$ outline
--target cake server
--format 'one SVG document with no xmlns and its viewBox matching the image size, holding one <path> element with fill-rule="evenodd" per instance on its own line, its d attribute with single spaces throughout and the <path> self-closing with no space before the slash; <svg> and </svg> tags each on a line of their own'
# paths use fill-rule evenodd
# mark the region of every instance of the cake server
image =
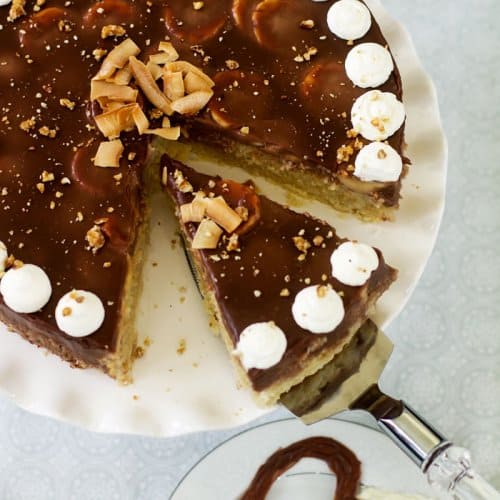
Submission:
<svg viewBox="0 0 500 500">
<path fill-rule="evenodd" d="M 426 476 L 428 481 L 440 494 L 447 493 L 449 498 L 461 500 L 500 500 L 500 494 L 472 469 L 470 453 L 465 449 L 453 444 L 415 412 L 410 406 L 403 401 L 397 400 L 384 393 L 378 385 L 378 380 L 392 353 L 393 345 L 388 337 L 369 320 L 356 336 L 371 329 L 374 340 L 371 346 L 360 362 L 357 372 L 349 376 L 342 374 L 342 367 L 333 376 L 335 387 L 332 395 L 324 396 L 328 389 L 327 385 L 314 387 L 316 381 L 307 379 L 282 398 L 281 403 L 306 424 L 311 424 L 346 410 L 362 410 L 369 413 L 376 421 L 379 427 L 407 454 Z M 312 409 L 305 410 L 300 395 L 311 390 L 317 389 L 317 398 Z M 335 358 L 335 366 L 351 366 L 352 374 L 352 360 L 344 359 L 349 355 L 349 348 Z M 330 370 L 330 378 L 335 367 L 332 363 L 322 369 L 317 375 L 313 375 L 318 384 L 327 380 L 329 376 L 321 377 L 321 371 Z M 356 342 L 363 345 L 362 339 Z"/>
<path fill-rule="evenodd" d="M 470 453 L 465 449 L 454 445 L 422 418 L 404 402 L 392 398 L 381 391 L 378 384 L 379 379 L 393 351 L 393 343 L 371 320 L 367 320 L 344 350 L 319 371 L 296 386 L 280 399 L 280 403 L 305 423 L 309 425 L 347 410 L 364 410 L 373 416 L 379 426 L 414 462 L 426 476 L 431 486 L 441 493 L 446 492 L 449 498 L 460 500 L 500 500 L 500 494 L 472 469 Z M 188 264 L 200 294 L 203 298 L 194 264 L 183 240 L 181 239 Z"/>
</svg>

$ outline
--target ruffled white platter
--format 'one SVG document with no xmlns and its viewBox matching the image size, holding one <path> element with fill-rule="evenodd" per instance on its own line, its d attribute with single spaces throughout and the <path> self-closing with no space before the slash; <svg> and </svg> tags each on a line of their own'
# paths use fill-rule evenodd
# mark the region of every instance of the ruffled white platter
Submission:
<svg viewBox="0 0 500 500">
<path fill-rule="evenodd" d="M 280 447 L 284 447 L 300 440 L 315 436 L 324 436 L 336 439 L 352 450 L 356 454 L 362 465 L 361 481 L 363 485 L 374 487 L 389 491 L 435 498 L 422 473 L 386 436 L 377 431 L 359 424 L 330 419 L 308 426 L 295 419 L 277 421 L 248 430 L 234 436 L 213 450 L 196 464 L 186 475 L 172 494 L 169 500 L 191 500 L 197 498 L 203 498 L 207 500 L 230 499 L 238 498 L 249 484 L 261 464 Z M 313 459 L 303 459 L 279 478 L 266 496 L 266 500 L 301 500 L 306 498 L 318 500 L 334 498 L 335 478 L 324 462 Z M 385 494 L 375 498 L 396 499 Z"/>
<path fill-rule="evenodd" d="M 144 357 L 136 362 L 133 385 L 122 387 L 96 370 L 75 370 L 51 355 L 28 344 L 1 326 L 0 331 L 0 388 L 22 407 L 34 412 L 74 423 L 95 431 L 167 436 L 240 425 L 259 417 L 266 411 L 256 407 L 246 392 L 236 388 L 232 369 L 223 345 L 209 330 L 205 311 L 179 244 L 172 243 L 176 238 L 176 223 L 163 196 L 157 195 L 153 201 L 151 245 L 147 261 L 138 324 L 141 339 L 147 337 L 152 341 Z M 257 184 L 264 194 L 325 219 L 338 229 L 338 233 L 381 248 L 389 263 L 400 270 L 399 279 L 384 296 L 373 319 L 382 327 L 386 327 L 405 305 L 418 281 L 434 246 L 444 206 L 447 158 L 446 142 L 441 125 L 434 86 L 422 67 L 407 31 L 387 13 L 378 0 L 365 0 L 380 24 L 402 73 L 407 120 L 408 155 L 413 164 L 404 182 L 403 199 L 396 221 L 392 223 L 366 224 L 349 217 L 340 215 L 317 203 L 295 203 L 279 188 L 256 178 Z M 201 170 L 243 180 L 248 178 L 244 172 L 195 161 L 193 165 Z M 187 347 L 182 355 L 177 352 L 182 340 Z"/>
</svg>

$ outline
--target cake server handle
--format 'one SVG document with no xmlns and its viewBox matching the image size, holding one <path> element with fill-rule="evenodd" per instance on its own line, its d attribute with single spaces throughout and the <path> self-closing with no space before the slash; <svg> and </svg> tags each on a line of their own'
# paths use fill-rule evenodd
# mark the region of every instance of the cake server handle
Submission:
<svg viewBox="0 0 500 500">
<path fill-rule="evenodd" d="M 405 403 L 394 399 L 384 394 L 376 383 L 351 405 L 351 409 L 366 410 L 374 416 L 379 426 L 419 467 L 426 476 L 429 483 L 437 492 L 446 493 L 449 498 L 459 500 L 500 500 L 500 493 L 496 490 L 472 469 L 470 453 L 465 449 L 454 445 L 444 437 Z"/>
</svg>

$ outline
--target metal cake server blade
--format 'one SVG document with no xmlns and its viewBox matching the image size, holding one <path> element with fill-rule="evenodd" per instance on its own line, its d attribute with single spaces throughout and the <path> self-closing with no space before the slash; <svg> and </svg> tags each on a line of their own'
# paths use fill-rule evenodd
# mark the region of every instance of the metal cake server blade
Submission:
<svg viewBox="0 0 500 500">
<path fill-rule="evenodd" d="M 466 449 L 454 445 L 430 425 L 403 401 L 397 400 L 387 395 L 379 388 L 378 381 L 391 355 L 393 348 L 392 341 L 369 320 L 356 335 L 359 336 L 363 329 L 375 329 L 375 340 L 349 376 L 333 377 L 334 387 L 324 387 L 316 390 L 317 398 L 305 412 L 302 404 L 297 404 L 297 400 L 306 389 L 311 390 L 311 380 L 306 380 L 291 390 L 295 393 L 286 395 L 279 401 L 306 424 L 311 424 L 346 410 L 363 410 L 372 415 L 381 429 L 415 462 L 426 476 L 430 484 L 441 494 L 445 493 L 450 498 L 462 500 L 500 500 L 500 494 L 472 469 L 470 454 Z M 343 364 L 348 353 L 349 347 L 319 372 L 330 369 L 337 363 Z M 311 376 L 321 381 L 321 372 Z M 348 346 L 355 347 L 356 337 Z M 324 395 L 330 391 L 329 397 Z"/>
<path fill-rule="evenodd" d="M 360 395 L 368 391 L 373 385 L 377 383 L 393 351 L 393 344 L 383 332 L 378 332 L 374 343 L 359 366 L 356 372 L 343 381 L 330 398 L 323 397 L 321 401 L 316 403 L 312 409 L 300 415 L 301 420 L 307 424 L 311 424 L 351 408 L 351 404 L 358 399 Z M 293 406 L 285 404 L 288 409 L 294 413 Z"/>
</svg>

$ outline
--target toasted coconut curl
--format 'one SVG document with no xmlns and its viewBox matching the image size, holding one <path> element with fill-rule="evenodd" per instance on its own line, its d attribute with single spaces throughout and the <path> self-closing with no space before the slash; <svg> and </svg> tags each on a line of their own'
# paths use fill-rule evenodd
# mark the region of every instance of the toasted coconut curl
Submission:
<svg viewBox="0 0 500 500">
<path fill-rule="evenodd" d="M 94 165 L 98 167 L 109 168 L 116 168 L 120 166 L 120 160 L 123 154 L 124 147 L 120 139 L 110 141 L 106 142 L 100 142 L 94 161 Z"/>
<path fill-rule="evenodd" d="M 169 62 L 173 61 L 171 54 L 170 54 L 166 52 L 161 52 L 159 53 L 150 55 L 149 57 L 149 61 L 155 64 L 160 65 L 164 65 Z"/>
<path fill-rule="evenodd" d="M 128 38 L 112 49 L 104 60 L 99 71 L 92 79 L 90 97 L 92 101 L 97 101 L 103 112 L 95 117 L 96 124 L 103 135 L 112 141 L 104 143 L 100 146 L 96 164 L 107 163 L 99 166 L 117 166 L 120 157 L 116 155 L 119 150 L 118 143 L 112 140 L 119 138 L 121 132 L 133 130 L 135 126 L 140 135 L 146 134 L 158 136 L 168 140 L 178 140 L 181 134 L 181 127 L 172 125 L 168 117 L 176 112 L 182 115 L 192 115 L 201 111 L 212 97 L 214 82 L 197 67 L 185 61 L 178 61 L 179 55 L 170 42 L 159 42 L 158 53 L 150 56 L 147 65 L 137 58 L 141 48 Z M 139 87 L 148 101 L 163 114 L 162 126 L 155 129 L 150 128 L 150 123 L 144 111 L 137 101 L 138 91 L 135 86 Z M 235 225 L 234 212 L 226 220 L 222 214 L 223 227 Z M 162 78 L 163 90 L 156 83 Z M 200 210 L 198 206 L 196 213 Z"/>
<path fill-rule="evenodd" d="M 158 136 L 163 138 L 169 140 L 175 141 L 179 139 L 181 133 L 180 126 L 165 128 L 150 129 L 145 131 L 144 133 Z"/>
<path fill-rule="evenodd" d="M 178 60 L 179 59 L 179 55 L 175 48 L 173 46 L 171 42 L 161 41 L 160 40 L 158 50 L 167 54 L 171 60 L 166 62 L 173 62 Z"/>
<path fill-rule="evenodd" d="M 197 91 L 191 94 L 189 94 L 171 103 L 171 108 L 176 112 L 183 115 L 192 115 L 197 113 L 203 109 L 209 102 L 213 95 L 213 91 Z"/>
<path fill-rule="evenodd" d="M 106 137 L 111 139 L 118 138 L 121 132 L 125 131 L 129 131 L 133 129 L 135 125 L 133 117 L 133 110 L 139 105 L 135 104 L 128 104 L 130 105 L 125 105 L 113 110 L 95 117 L 95 122 L 102 134 Z"/>
<path fill-rule="evenodd" d="M 181 205 L 180 210 L 181 219 L 183 223 L 192 222 L 201 222 L 206 214 L 206 208 L 204 203 L 197 200 L 193 200 L 193 202 L 186 204 Z"/>
<path fill-rule="evenodd" d="M 124 68 L 127 64 L 130 57 L 137 56 L 141 50 L 132 40 L 128 38 L 115 47 L 111 51 L 104 60 L 98 73 L 95 75 L 94 80 L 105 80 L 112 77 L 116 70 Z"/>
<path fill-rule="evenodd" d="M 183 84 L 184 82 L 185 93 L 190 94 L 199 91 L 210 91 L 212 87 L 208 84 L 206 79 L 201 77 L 198 73 L 196 73 L 189 71 L 184 78 Z"/>
<path fill-rule="evenodd" d="M 166 95 L 171 101 L 175 101 L 185 96 L 186 91 L 182 74 L 182 72 L 163 72 L 163 79 L 164 91 Z"/>
<path fill-rule="evenodd" d="M 104 97 L 102 97 L 97 99 L 97 101 L 102 109 L 102 113 L 107 113 L 114 110 L 124 107 L 126 104 L 122 102 L 114 101 L 108 99 Z"/>
<path fill-rule="evenodd" d="M 153 77 L 147 68 L 145 64 L 138 60 L 135 56 L 130 56 L 129 62 L 132 73 L 138 85 L 144 93 L 150 102 L 164 113 L 170 116 L 173 112 L 170 101 L 160 89 L 157 85 Z"/>
<path fill-rule="evenodd" d="M 175 61 L 165 65 L 165 70 L 172 72 L 182 72 L 184 77 L 190 72 L 191 72 L 196 74 L 206 81 L 207 85 L 211 88 L 215 87 L 215 82 L 207 75 L 201 70 L 197 67 L 190 63 L 186 61 Z"/>
<path fill-rule="evenodd" d="M 138 104 L 132 112 L 133 119 L 136 127 L 138 131 L 141 135 L 145 133 L 149 128 L 149 121 L 142 109 Z"/>
<path fill-rule="evenodd" d="M 160 78 L 161 78 L 163 74 L 163 70 L 161 66 L 151 61 L 149 61 L 146 65 L 146 66 L 148 70 L 151 74 L 154 80 L 156 81 Z"/>
<path fill-rule="evenodd" d="M 242 218 L 228 205 L 222 195 L 215 198 L 205 198 L 199 202 L 205 206 L 207 216 L 229 233 L 231 233 L 237 229 L 242 222 Z"/>
<path fill-rule="evenodd" d="M 98 80 L 93 80 L 91 83 L 91 100 L 98 100 L 99 98 L 104 97 L 111 101 L 132 102 L 136 103 L 138 95 L 138 91 L 126 85 L 120 85 Z"/>
<path fill-rule="evenodd" d="M 223 231 L 216 223 L 209 219 L 203 219 L 198 227 L 192 242 L 192 249 L 213 249 L 217 248 L 220 239 L 223 233 Z"/>
<path fill-rule="evenodd" d="M 113 77 L 107 80 L 118 85 L 127 85 L 131 82 L 132 78 L 132 74 L 129 65 L 127 64 L 126 66 L 116 71 L 116 72 Z"/>
</svg>

